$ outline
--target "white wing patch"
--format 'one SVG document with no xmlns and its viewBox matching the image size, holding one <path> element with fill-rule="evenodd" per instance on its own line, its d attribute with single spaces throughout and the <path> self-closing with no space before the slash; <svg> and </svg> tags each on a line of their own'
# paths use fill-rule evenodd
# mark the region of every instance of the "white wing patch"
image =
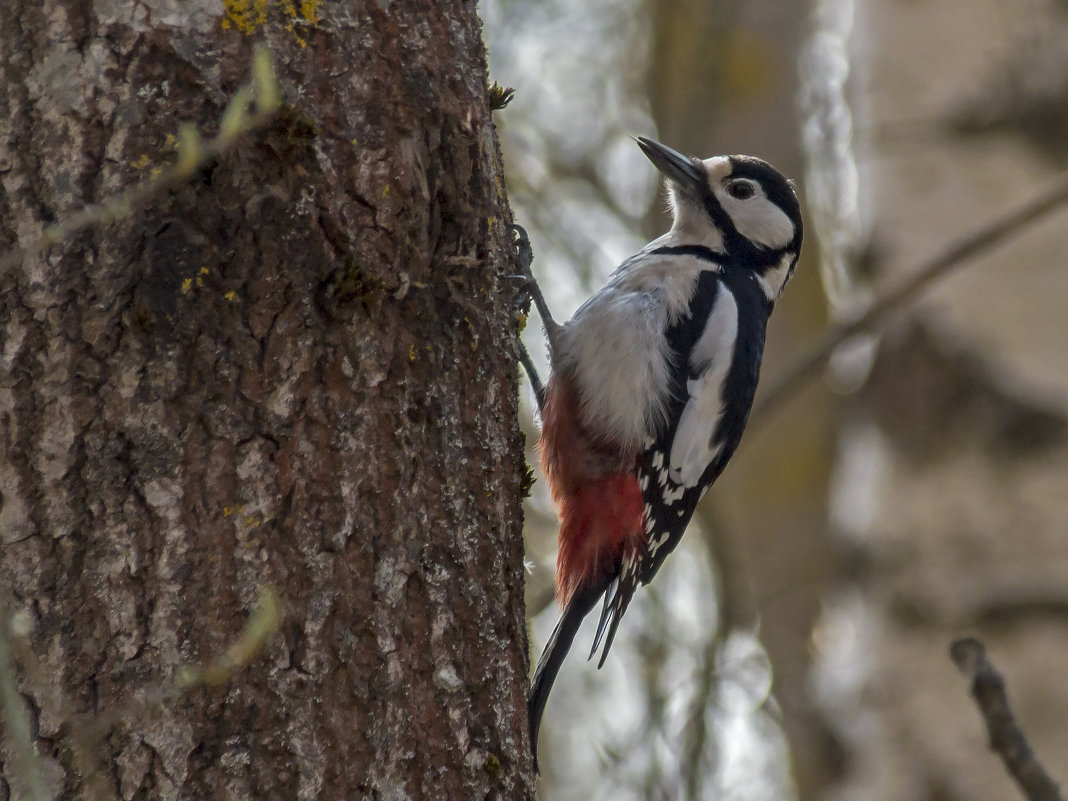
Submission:
<svg viewBox="0 0 1068 801">
<path fill-rule="evenodd" d="M 714 304 L 702 334 L 696 343 L 690 357 L 690 369 L 700 376 L 687 382 L 688 401 L 682 412 L 672 445 L 669 460 L 670 476 L 675 483 L 688 487 L 696 486 L 705 470 L 721 449 L 721 444 L 714 441 L 724 406 L 722 392 L 723 384 L 732 364 L 738 331 L 738 308 L 735 298 L 725 285 L 720 284 Z"/>
</svg>

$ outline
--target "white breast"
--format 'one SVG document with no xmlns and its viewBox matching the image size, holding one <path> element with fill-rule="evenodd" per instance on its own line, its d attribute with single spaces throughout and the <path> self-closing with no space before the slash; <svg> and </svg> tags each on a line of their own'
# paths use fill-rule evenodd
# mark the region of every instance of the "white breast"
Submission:
<svg viewBox="0 0 1068 801">
<path fill-rule="evenodd" d="M 556 368 L 573 374 L 582 402 L 581 416 L 586 427 L 627 450 L 638 450 L 665 420 L 669 386 L 670 351 L 664 333 L 688 309 L 700 271 L 711 268 L 708 262 L 689 256 L 650 255 L 647 251 L 663 243 L 655 242 L 624 264 L 602 289 L 587 301 L 564 327 L 557 345 Z"/>
</svg>

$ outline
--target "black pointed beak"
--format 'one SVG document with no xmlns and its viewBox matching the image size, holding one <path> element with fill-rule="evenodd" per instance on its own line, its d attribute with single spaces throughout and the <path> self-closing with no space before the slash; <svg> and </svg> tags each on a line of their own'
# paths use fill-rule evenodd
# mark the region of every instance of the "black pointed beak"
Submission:
<svg viewBox="0 0 1068 801">
<path fill-rule="evenodd" d="M 673 149 L 653 140 L 639 136 L 635 140 L 646 156 L 664 176 L 683 187 L 695 189 L 704 187 L 707 181 L 707 174 L 702 163 L 693 158 L 688 157 Z"/>
</svg>

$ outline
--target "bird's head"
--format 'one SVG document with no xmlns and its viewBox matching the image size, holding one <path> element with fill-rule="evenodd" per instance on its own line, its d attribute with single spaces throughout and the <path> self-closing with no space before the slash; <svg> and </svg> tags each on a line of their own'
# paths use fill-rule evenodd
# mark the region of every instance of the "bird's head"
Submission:
<svg viewBox="0 0 1068 801">
<path fill-rule="evenodd" d="M 782 268 L 774 294 L 778 295 L 792 272 L 801 248 L 803 228 L 799 202 L 792 183 L 767 162 L 751 156 L 717 156 L 702 160 L 686 156 L 671 148 L 645 137 L 638 137 L 636 141 L 648 158 L 669 181 L 669 194 L 674 220 L 672 231 L 679 242 L 703 245 L 724 253 L 760 272 Z"/>
</svg>

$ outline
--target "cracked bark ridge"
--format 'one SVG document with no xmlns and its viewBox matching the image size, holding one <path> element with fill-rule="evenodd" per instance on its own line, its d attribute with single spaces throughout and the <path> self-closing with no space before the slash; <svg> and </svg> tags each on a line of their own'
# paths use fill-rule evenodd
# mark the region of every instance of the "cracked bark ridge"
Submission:
<svg viewBox="0 0 1068 801">
<path fill-rule="evenodd" d="M 276 126 L 227 154 L 149 211 L 76 237 L 0 279 L 0 584 L 9 609 L 31 616 L 29 644 L 39 666 L 19 676 L 52 794 L 71 798 L 90 786 L 85 757 L 103 766 L 93 786 L 119 799 L 283 798 L 318 799 L 531 798 L 525 717 L 526 658 L 519 495 L 523 451 L 516 421 L 515 331 L 510 312 L 511 235 L 499 155 L 489 110 L 479 21 L 469 3 L 229 4 L 59 0 L 44 4 L 15 1 L 0 32 L 0 250 L 38 234 L 48 223 L 146 176 L 173 156 L 173 135 L 183 120 L 213 131 L 231 93 L 247 79 L 252 40 L 266 39 L 275 55 L 287 105 Z M 261 584 L 274 585 L 286 606 L 283 629 L 253 664 L 221 688 L 196 690 L 170 706 L 124 715 L 171 678 L 178 664 L 217 655 L 240 630 Z M 72 736 L 93 720 L 107 722 L 106 733 L 89 746 Z"/>
</svg>

